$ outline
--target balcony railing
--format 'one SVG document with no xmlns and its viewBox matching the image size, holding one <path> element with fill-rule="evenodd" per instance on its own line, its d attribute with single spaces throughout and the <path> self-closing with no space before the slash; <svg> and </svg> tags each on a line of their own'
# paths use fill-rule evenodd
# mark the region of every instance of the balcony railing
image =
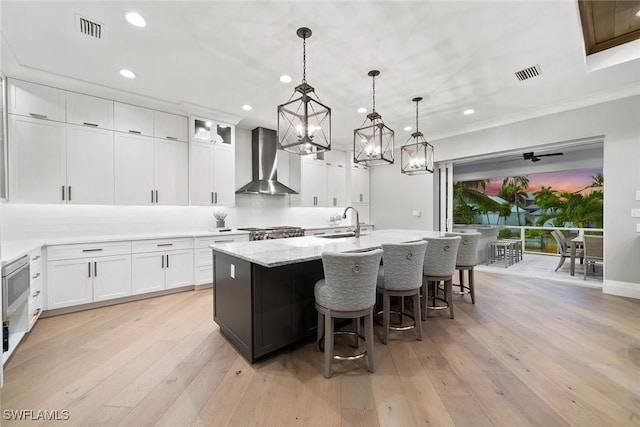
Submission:
<svg viewBox="0 0 640 427">
<path fill-rule="evenodd" d="M 523 242 L 524 252 L 554 255 L 558 253 L 557 243 L 551 234 L 551 230 L 558 230 L 564 234 L 569 241 L 580 234 L 590 234 L 603 235 L 603 229 L 589 228 L 544 227 L 524 226 L 499 226 L 498 235 L 498 239 L 519 239 Z"/>
</svg>

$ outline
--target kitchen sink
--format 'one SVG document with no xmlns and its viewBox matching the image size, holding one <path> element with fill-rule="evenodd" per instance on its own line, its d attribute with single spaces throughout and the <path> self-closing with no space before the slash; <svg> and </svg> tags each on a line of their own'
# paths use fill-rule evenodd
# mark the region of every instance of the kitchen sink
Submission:
<svg viewBox="0 0 640 427">
<path fill-rule="evenodd" d="M 351 233 L 343 233 L 329 234 L 316 236 L 316 237 L 321 238 L 333 239 L 340 238 L 351 237 L 355 237 L 355 233 L 353 232 L 349 232 Z"/>
</svg>

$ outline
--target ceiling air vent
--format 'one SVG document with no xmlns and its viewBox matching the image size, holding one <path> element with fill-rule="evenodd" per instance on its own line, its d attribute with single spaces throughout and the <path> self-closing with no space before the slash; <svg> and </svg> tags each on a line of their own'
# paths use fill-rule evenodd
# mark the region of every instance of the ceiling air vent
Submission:
<svg viewBox="0 0 640 427">
<path fill-rule="evenodd" d="M 541 74 L 541 70 L 539 65 L 536 65 L 519 71 L 515 73 L 516 78 L 520 81 L 523 81 L 540 75 Z"/>
<path fill-rule="evenodd" d="M 93 38 L 100 39 L 103 37 L 103 24 L 93 20 L 83 17 L 79 15 L 76 15 L 76 27 L 79 32 L 85 35 Z"/>
</svg>

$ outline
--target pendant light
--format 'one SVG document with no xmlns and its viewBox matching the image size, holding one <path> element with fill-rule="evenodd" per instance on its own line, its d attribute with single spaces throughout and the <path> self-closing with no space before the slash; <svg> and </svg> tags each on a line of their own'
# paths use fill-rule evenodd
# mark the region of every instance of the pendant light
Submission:
<svg viewBox="0 0 640 427">
<path fill-rule="evenodd" d="M 412 175 L 423 173 L 433 173 L 434 169 L 434 146 L 430 145 L 419 130 L 418 125 L 418 104 L 424 98 L 420 97 L 416 97 L 411 100 L 416 103 L 416 131 L 412 133 L 411 137 L 401 148 L 401 172 L 405 174 Z"/>
<path fill-rule="evenodd" d="M 314 90 L 306 81 L 306 40 L 313 34 L 309 28 L 303 27 L 298 29 L 296 34 L 303 39 L 303 74 L 302 83 L 296 87 L 293 93 L 287 102 L 278 106 L 278 140 L 279 148 L 296 154 L 304 155 L 331 150 L 331 108 L 321 103 Z M 301 95 L 293 100 L 297 94 Z"/>
<path fill-rule="evenodd" d="M 354 130 L 353 150 L 354 156 L 354 163 L 363 164 L 369 166 L 394 163 L 393 151 L 394 149 L 394 131 L 385 125 L 380 114 L 375 111 L 375 78 L 380 74 L 380 70 L 371 70 L 367 75 L 372 77 L 373 85 L 373 105 L 372 112 L 367 117 L 360 128 Z M 368 126 L 364 126 L 367 120 L 371 122 Z"/>
</svg>

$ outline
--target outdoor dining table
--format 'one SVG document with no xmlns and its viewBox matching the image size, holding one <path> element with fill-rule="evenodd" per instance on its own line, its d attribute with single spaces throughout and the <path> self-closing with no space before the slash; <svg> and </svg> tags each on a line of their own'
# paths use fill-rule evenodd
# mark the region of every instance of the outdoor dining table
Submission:
<svg viewBox="0 0 640 427">
<path fill-rule="evenodd" d="M 579 233 L 579 235 L 571 240 L 571 248 L 570 253 L 571 251 L 570 260 L 570 275 L 573 276 L 575 275 L 575 262 L 577 249 L 578 247 L 582 247 L 584 243 L 583 235 Z"/>
</svg>

